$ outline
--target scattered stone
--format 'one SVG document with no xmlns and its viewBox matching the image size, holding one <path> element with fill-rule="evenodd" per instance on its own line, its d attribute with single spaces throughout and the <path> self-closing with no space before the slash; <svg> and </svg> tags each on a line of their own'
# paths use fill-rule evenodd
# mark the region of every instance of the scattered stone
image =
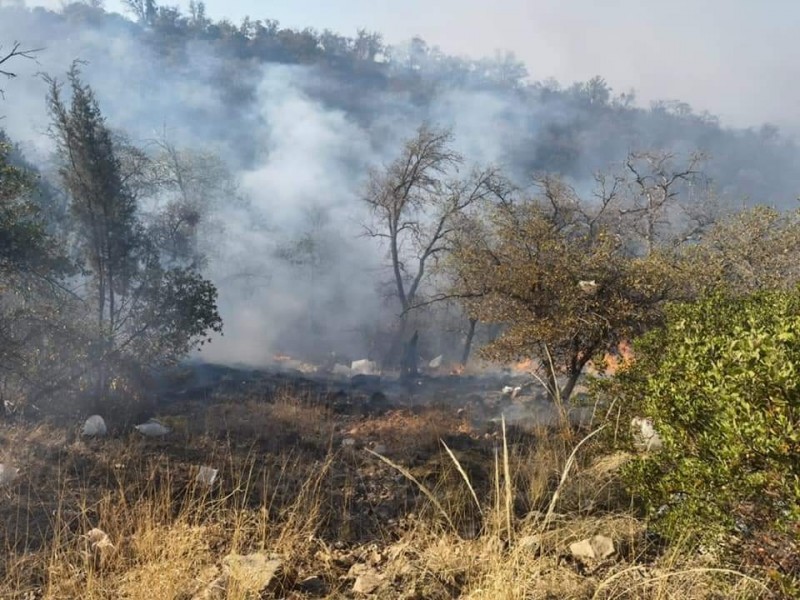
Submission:
<svg viewBox="0 0 800 600">
<path fill-rule="evenodd" d="M 520 547 L 534 552 L 540 549 L 541 545 L 541 536 L 537 534 L 522 537 L 517 541 Z"/>
<path fill-rule="evenodd" d="M 134 428 L 146 437 L 162 437 L 171 432 L 170 428 L 165 426 L 156 420 L 152 420 L 146 423 L 134 426 Z"/>
<path fill-rule="evenodd" d="M 352 361 L 350 369 L 352 375 L 377 375 L 379 372 L 376 362 L 365 359 Z"/>
<path fill-rule="evenodd" d="M 102 416 L 98 415 L 89 416 L 84 423 L 81 434 L 88 437 L 101 437 L 107 435 L 107 426 Z"/>
<path fill-rule="evenodd" d="M 351 368 L 345 365 L 339 364 L 335 364 L 332 369 L 332 375 L 342 377 L 350 377 L 352 374 Z"/>
<path fill-rule="evenodd" d="M 213 581 L 202 591 L 194 596 L 192 600 L 221 600 L 226 597 L 231 588 L 235 589 L 237 597 L 263 597 L 267 594 L 275 593 L 284 588 L 290 583 L 291 575 L 286 569 L 283 559 L 277 556 L 263 553 L 254 553 L 246 555 L 230 554 L 222 560 L 222 574 Z"/>
<path fill-rule="evenodd" d="M 596 535 L 591 538 L 591 544 L 596 557 L 601 560 L 608 558 L 614 554 L 615 554 L 616 550 L 612 539 L 606 536 L 600 535 Z"/>
<path fill-rule="evenodd" d="M 116 548 L 111 541 L 107 533 L 98 528 L 92 528 L 85 536 L 92 549 L 99 552 L 107 552 Z"/>
<path fill-rule="evenodd" d="M 437 369 L 440 368 L 443 362 L 443 355 L 439 355 L 433 359 L 428 363 L 429 368 L 433 369 Z"/>
<path fill-rule="evenodd" d="M 505 396 L 511 396 L 512 399 L 521 393 L 523 387 L 519 386 L 511 387 L 513 386 L 504 386 L 502 389 L 502 394 Z"/>
<path fill-rule="evenodd" d="M 318 595 L 323 595 L 327 593 L 327 585 L 322 577 L 315 575 L 306 578 L 296 584 L 295 588 L 299 591 L 309 594 Z"/>
<path fill-rule="evenodd" d="M 640 417 L 634 417 L 631 421 L 631 426 L 634 436 L 634 442 L 637 449 L 644 452 L 660 450 L 663 446 L 663 440 L 655 429 L 652 419 Z"/>
<path fill-rule="evenodd" d="M 616 551 L 612 540 L 606 536 L 600 535 L 596 535 L 591 538 L 585 539 L 570 545 L 570 551 L 574 558 L 585 560 L 603 560 L 613 555 Z"/>
<path fill-rule="evenodd" d="M 585 539 L 574 543 L 569 546 L 570 552 L 574 558 L 586 560 L 595 560 L 595 555 L 594 550 L 589 539 Z"/>
<path fill-rule="evenodd" d="M 11 484 L 19 473 L 19 469 L 6 464 L 0 463 L 0 486 Z"/>
<path fill-rule="evenodd" d="M 213 485 L 215 481 L 218 474 L 218 470 L 211 467 L 205 466 L 200 466 L 199 470 L 196 477 L 196 482 L 203 484 L 209 487 Z"/>
<path fill-rule="evenodd" d="M 363 564 L 357 564 L 352 567 L 362 567 L 356 570 L 361 572 L 356 577 L 353 587 L 353 592 L 363 594 L 372 594 L 383 582 L 384 576 L 375 570 Z M 351 568 L 351 574 L 355 569 Z"/>
</svg>

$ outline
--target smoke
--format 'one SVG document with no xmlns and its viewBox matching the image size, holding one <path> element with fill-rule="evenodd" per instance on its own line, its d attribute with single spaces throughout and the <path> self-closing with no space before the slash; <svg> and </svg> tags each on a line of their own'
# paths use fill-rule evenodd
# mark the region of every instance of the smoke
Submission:
<svg viewBox="0 0 800 600">
<path fill-rule="evenodd" d="M 70 9 L 69 19 L 43 9 L 0 7 L 0 41 L 5 45 L 20 37 L 26 48 L 41 48 L 35 62 L 20 60 L 12 64 L 19 77 L 2 83 L 7 95 L 0 105 L 1 125 L 34 163 L 46 165 L 53 147 L 47 134 L 46 85 L 38 73 L 63 76 L 74 59 L 83 61 L 84 79 L 93 87 L 109 124 L 125 131 L 142 146 L 166 133 L 174 145 L 213 151 L 224 159 L 240 184 L 238 197 L 219 199 L 213 223 L 219 229 L 210 248 L 208 274 L 218 286 L 226 333 L 203 351 L 203 356 L 219 362 L 262 364 L 279 351 L 321 355 L 335 349 L 357 358 L 374 352 L 369 330 L 377 323 L 388 323 L 396 309 L 384 299 L 377 284 L 385 278 L 384 249 L 361 235 L 366 212 L 359 198 L 369 167 L 391 161 L 405 138 L 424 120 L 453 128 L 457 147 L 469 163 L 500 163 L 521 183 L 535 169 L 556 168 L 579 184 L 590 180 L 592 172 L 622 160 L 629 150 L 665 146 L 678 151 L 705 150 L 714 158 L 708 167 L 719 188 L 737 200 L 744 196 L 787 205 L 800 189 L 800 153 L 794 145 L 768 131 L 728 131 L 703 118 L 676 120 L 669 106 L 661 112 L 611 105 L 600 111 L 578 95 L 545 88 L 525 91 L 469 84 L 469 72 L 431 63 L 406 78 L 415 85 L 387 86 L 381 78 L 342 79 L 335 71 L 317 66 L 264 65 L 222 57 L 208 42 L 196 41 L 156 50 L 130 22 L 120 16 L 93 17 L 91 10 Z"/>
</svg>

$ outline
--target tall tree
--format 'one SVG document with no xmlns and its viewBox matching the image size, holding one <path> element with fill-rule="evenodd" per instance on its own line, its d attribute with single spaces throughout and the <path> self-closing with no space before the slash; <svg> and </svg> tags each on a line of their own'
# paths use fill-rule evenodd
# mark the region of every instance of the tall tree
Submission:
<svg viewBox="0 0 800 600">
<path fill-rule="evenodd" d="M 366 225 L 367 234 L 385 243 L 388 247 L 389 266 L 392 273 L 392 288 L 399 306 L 400 326 L 389 357 L 389 361 L 396 361 L 400 354 L 400 342 L 405 337 L 409 312 L 422 305 L 423 285 L 431 275 L 433 265 L 441 260 L 449 251 L 456 236 L 461 218 L 482 200 L 502 194 L 506 185 L 495 168 L 475 169 L 467 176 L 460 176 L 458 170 L 465 160 L 452 146 L 453 138 L 451 131 L 423 124 L 418 128 L 415 136 L 406 141 L 398 158 L 388 165 L 371 172 L 364 199 L 372 214 L 372 222 Z"/>
<path fill-rule="evenodd" d="M 74 65 L 68 74 L 71 96 L 69 108 L 63 100 L 61 84 L 50 79 L 49 107 L 53 121 L 52 131 L 56 141 L 61 162 L 60 175 L 69 194 L 90 291 L 87 299 L 94 307 L 97 337 L 91 353 L 96 372 L 95 390 L 100 398 L 108 391 L 113 369 L 131 360 L 147 365 L 174 360 L 187 352 L 193 346 L 205 342 L 207 330 L 221 331 L 221 320 L 216 309 L 216 288 L 192 268 L 163 268 L 157 248 L 148 237 L 141 223 L 135 195 L 123 171 L 112 134 L 106 124 L 91 88 L 82 82 L 78 68 Z"/>
<path fill-rule="evenodd" d="M 137 221 L 135 200 L 123 180 L 119 161 L 116 156 L 110 130 L 106 125 L 92 90 L 81 81 L 77 65 L 73 65 L 68 75 L 72 96 L 71 105 L 68 109 L 62 100 L 61 87 L 54 79 L 50 84 L 49 106 L 54 125 L 53 130 L 63 162 L 59 172 L 70 196 L 72 213 L 80 229 L 83 255 L 92 274 L 95 291 L 95 304 L 99 330 L 105 335 L 111 335 L 116 327 L 118 294 L 124 294 L 135 269 L 138 258 L 137 253 L 142 247 L 141 230 Z"/>
</svg>

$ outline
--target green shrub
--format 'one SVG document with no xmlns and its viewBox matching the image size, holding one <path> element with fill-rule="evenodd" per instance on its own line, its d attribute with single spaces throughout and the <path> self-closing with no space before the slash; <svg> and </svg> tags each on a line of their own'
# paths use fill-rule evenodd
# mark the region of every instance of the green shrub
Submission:
<svg viewBox="0 0 800 600">
<path fill-rule="evenodd" d="M 635 346 L 635 363 L 613 383 L 629 418 L 636 414 L 651 417 L 664 442 L 662 451 L 641 455 L 631 462 L 625 474 L 634 494 L 641 497 L 659 529 L 668 536 L 698 534 L 704 538 L 735 526 L 796 526 L 800 512 L 800 291 L 788 292 L 763 292 L 741 297 L 713 296 L 698 302 L 667 307 L 665 327 L 645 335 Z"/>
</svg>

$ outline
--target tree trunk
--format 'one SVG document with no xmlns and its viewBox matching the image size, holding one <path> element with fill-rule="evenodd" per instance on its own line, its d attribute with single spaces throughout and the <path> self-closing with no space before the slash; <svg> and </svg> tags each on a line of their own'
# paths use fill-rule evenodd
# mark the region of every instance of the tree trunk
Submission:
<svg viewBox="0 0 800 600">
<path fill-rule="evenodd" d="M 461 359 L 461 365 L 466 366 L 470 355 L 476 327 L 477 319 L 469 318 L 469 327 L 464 345 L 463 351 Z"/>
</svg>

